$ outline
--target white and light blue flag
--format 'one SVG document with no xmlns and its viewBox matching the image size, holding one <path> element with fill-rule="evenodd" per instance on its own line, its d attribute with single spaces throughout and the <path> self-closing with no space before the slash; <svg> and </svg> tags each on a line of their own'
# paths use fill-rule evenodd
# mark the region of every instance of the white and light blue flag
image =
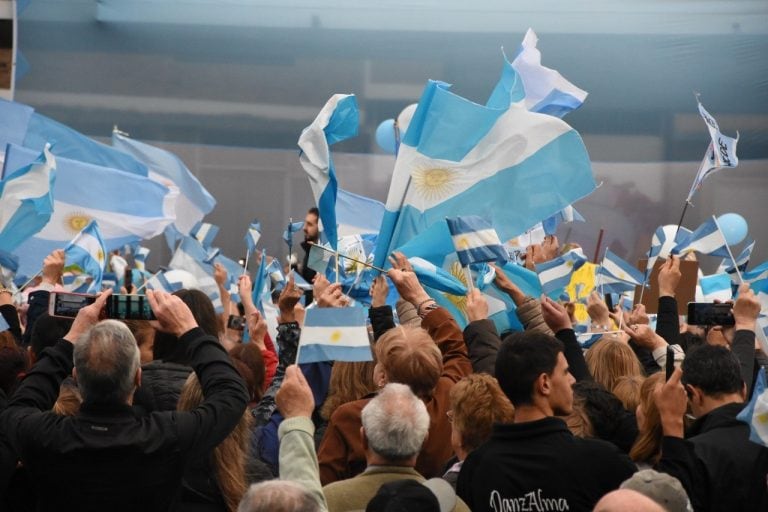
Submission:
<svg viewBox="0 0 768 512">
<path fill-rule="evenodd" d="M 568 113 L 580 107 L 586 99 L 588 93 L 569 82 L 558 71 L 542 66 L 541 61 L 541 54 L 537 47 L 538 38 L 533 30 L 529 28 L 525 35 L 518 53 L 512 62 L 512 66 L 517 72 L 521 78 L 525 89 L 525 104 L 527 109 L 533 112 L 547 114 L 561 118 Z"/>
<path fill-rule="evenodd" d="M 37 155 L 42 152 L 46 144 L 52 144 L 55 156 L 118 170 L 147 177 L 149 172 L 146 166 L 131 156 L 90 138 L 58 122 L 34 112 L 33 108 L 23 104 L 0 100 L 0 149 L 9 143 L 27 148 Z"/>
<path fill-rule="evenodd" d="M 134 262 L 135 268 L 143 272 L 147 271 L 146 270 L 146 260 L 150 251 L 151 250 L 143 246 L 139 246 L 134 252 Z"/>
<path fill-rule="evenodd" d="M 176 155 L 163 149 L 135 140 L 113 131 L 112 138 L 112 146 L 142 162 L 149 170 L 148 177 L 153 180 L 166 186 L 176 186 L 179 190 L 179 195 L 175 207 L 175 219 L 173 226 L 179 234 L 187 235 L 196 223 L 202 221 L 203 217 L 212 211 L 216 204 L 214 198 Z"/>
<path fill-rule="evenodd" d="M 493 261 L 503 264 L 508 258 L 508 253 L 502 245 L 498 235 L 489 222 L 478 216 L 465 216 L 446 219 L 459 260 L 464 267 L 474 263 Z"/>
<path fill-rule="evenodd" d="M 90 221 L 87 226 L 64 248 L 65 258 L 64 271 L 84 274 L 93 278 L 87 289 L 88 294 L 101 291 L 101 283 L 106 264 L 106 249 L 98 225 L 96 221 Z"/>
<path fill-rule="evenodd" d="M 377 234 L 381 225 L 385 209 L 384 204 L 380 202 L 370 198 L 351 193 L 342 189 L 338 189 L 336 201 L 336 218 L 338 229 L 338 237 L 341 238 L 352 235 L 373 234 Z"/>
<path fill-rule="evenodd" d="M 450 92 L 448 84 L 432 81 L 427 84 L 399 150 L 387 201 L 374 264 L 383 267 L 389 254 L 415 236 L 449 216 L 478 215 L 487 218 L 496 229 L 501 239 L 508 240 L 592 192 L 595 186 L 589 157 L 578 133 L 560 119 L 528 111 L 522 103 L 525 93 L 519 78 L 509 62 L 505 60 L 502 76 L 486 105 L 479 105 Z"/>
<path fill-rule="evenodd" d="M 763 280 L 768 279 L 768 260 L 754 267 L 752 270 L 743 273 L 742 277 L 745 282 L 750 283 L 754 283 Z"/>
<path fill-rule="evenodd" d="M 581 222 L 585 222 L 585 218 L 572 206 L 570 205 L 554 215 L 549 217 L 542 222 L 542 225 L 545 235 L 552 235 L 556 234 L 557 228 L 561 223 L 569 223 L 577 221 Z"/>
<path fill-rule="evenodd" d="M 418 257 L 412 257 L 408 259 L 420 283 L 435 290 L 459 296 L 467 294 L 467 287 L 460 281 L 450 273 L 430 262 Z"/>
<path fill-rule="evenodd" d="M 768 446 L 768 387 L 766 383 L 765 368 L 760 368 L 753 391 L 752 397 L 749 402 L 741 412 L 737 415 L 737 419 L 749 425 L 750 429 L 750 433 L 749 440 L 763 446 Z"/>
<path fill-rule="evenodd" d="M 738 166 L 738 158 L 736 152 L 738 140 L 738 131 L 736 139 L 726 136 L 721 133 L 717 122 L 705 109 L 697 96 L 698 109 L 701 116 L 707 125 L 711 140 L 688 195 L 687 201 L 690 202 L 695 193 L 699 190 L 706 178 L 710 175 L 724 168 L 734 168 Z"/>
<path fill-rule="evenodd" d="M 261 225 L 259 221 L 255 221 L 250 224 L 247 230 L 245 237 L 245 241 L 247 248 L 250 253 L 254 253 L 257 244 L 261 237 Z"/>
<path fill-rule="evenodd" d="M 19 246 L 14 253 L 20 257 L 20 274 L 33 275 L 39 270 L 44 258 L 54 250 L 61 248 L 92 220 L 97 220 L 107 251 L 119 249 L 127 244 L 151 238 L 161 233 L 174 219 L 174 207 L 178 192 L 142 176 L 64 158 L 56 157 L 56 180 L 53 186 L 53 213 L 50 220 L 42 230 Z M 37 159 L 36 152 L 11 144 L 6 155 L 6 165 L 17 170 Z"/>
<path fill-rule="evenodd" d="M 267 267 L 267 257 L 265 249 L 262 249 L 259 266 L 256 271 L 253 282 L 252 299 L 255 306 L 263 313 L 263 304 L 265 296 L 269 296 L 270 289 L 269 285 L 270 279 L 266 271 Z"/>
<path fill-rule="evenodd" d="M 43 152 L 35 162 L 11 173 L 0 182 L 0 246 L 6 251 L 13 251 L 22 243 L 40 231 L 49 221 L 53 212 L 53 199 L 52 190 L 55 180 L 56 161 L 47 144 Z"/>
<path fill-rule="evenodd" d="M 293 242 L 293 234 L 303 229 L 304 225 L 303 221 L 298 222 L 289 222 L 286 229 L 283 233 L 283 239 L 288 246 L 292 248 Z"/>
<path fill-rule="evenodd" d="M 298 364 L 326 361 L 342 361 L 357 362 L 373 360 L 366 324 L 367 315 L 364 308 L 345 307 L 347 308 L 314 308 L 307 310 L 304 325 L 301 331 L 297 360 Z"/>
<path fill-rule="evenodd" d="M 608 249 L 596 273 L 596 281 L 602 289 L 604 293 L 620 293 L 633 290 L 642 283 L 644 278 L 643 273 Z"/>
<path fill-rule="evenodd" d="M 333 253 L 322 249 L 318 246 L 320 244 L 313 244 L 310 248 L 307 264 L 308 267 L 318 273 L 325 275 L 330 263 Z"/>
<path fill-rule="evenodd" d="M 10 326 L 2 315 L 0 315 L 0 332 L 6 331 L 10 329 Z"/>
<path fill-rule="evenodd" d="M 696 300 L 702 302 L 714 302 L 715 300 L 726 301 L 733 299 L 731 277 L 728 273 L 719 273 L 699 278 L 698 284 L 701 291 L 701 296 L 697 295 Z"/>
<path fill-rule="evenodd" d="M 665 225 L 657 228 L 652 237 L 651 248 L 648 254 L 647 265 L 647 274 L 652 270 L 658 258 L 666 259 L 670 254 L 677 244 L 686 239 L 691 233 L 691 231 L 682 227 L 678 228 L 674 225 Z"/>
<path fill-rule="evenodd" d="M 189 232 L 190 235 L 201 243 L 203 247 L 207 249 L 211 248 L 212 244 L 220 229 L 218 226 L 200 221 L 193 226 Z"/>
<path fill-rule="evenodd" d="M 173 293 L 183 288 L 183 284 L 180 282 L 170 282 L 165 275 L 166 272 L 160 271 L 150 277 L 147 283 L 147 288 L 157 291 L 164 291 L 168 293 Z"/>
<path fill-rule="evenodd" d="M 241 301 L 240 300 L 238 281 L 240 276 L 245 272 L 242 265 L 220 253 L 213 259 L 213 263 L 219 263 L 224 267 L 227 273 L 227 281 L 226 286 L 230 294 L 232 302 L 236 303 Z"/>
<path fill-rule="evenodd" d="M 543 293 L 550 295 L 566 287 L 569 283 L 573 272 L 582 266 L 588 260 L 580 249 L 573 249 L 558 257 L 552 260 L 534 265 L 539 278 Z"/>
<path fill-rule="evenodd" d="M 335 94 L 330 98 L 312 123 L 302 131 L 298 143 L 301 150 L 300 159 L 301 165 L 307 173 L 319 213 L 320 222 L 332 248 L 336 249 L 338 237 L 336 213 L 337 191 L 338 187 L 334 165 L 330 151 L 330 145 L 356 136 L 358 132 L 359 116 L 355 95 Z"/>
<path fill-rule="evenodd" d="M 724 258 L 717 270 L 717 273 L 726 272 L 730 274 L 735 274 L 737 269 L 741 273 L 745 272 L 750 260 L 752 251 L 754 250 L 755 245 L 755 241 L 750 238 L 746 242 L 745 246 L 736 258 L 735 263 L 730 257 Z"/>
<path fill-rule="evenodd" d="M 214 270 L 212 265 L 205 263 L 207 255 L 206 250 L 197 239 L 190 236 L 186 236 L 182 240 L 168 265 L 170 269 L 186 271 L 196 277 L 198 289 L 207 295 L 212 302 L 217 313 L 223 313 L 223 305 L 218 290 L 218 286 L 213 276 Z"/>
<path fill-rule="evenodd" d="M 695 231 L 684 237 L 672 250 L 673 253 L 683 255 L 694 251 L 702 254 L 723 257 L 729 257 L 727 244 L 723 234 L 718 225 L 714 216 L 700 225 Z"/>
</svg>

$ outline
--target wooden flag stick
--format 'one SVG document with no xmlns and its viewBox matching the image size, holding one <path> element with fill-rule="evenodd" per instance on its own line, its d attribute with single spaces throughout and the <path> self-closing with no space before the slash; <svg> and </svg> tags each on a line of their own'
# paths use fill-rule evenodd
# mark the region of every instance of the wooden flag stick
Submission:
<svg viewBox="0 0 768 512">
<path fill-rule="evenodd" d="M 387 273 L 384 269 L 356 259 L 337 252 L 327 248 L 319 244 L 313 244 L 313 246 L 338 256 L 337 259 L 338 261 L 338 257 L 344 258 L 348 260 L 362 265 L 373 269 L 383 273 Z"/>
</svg>

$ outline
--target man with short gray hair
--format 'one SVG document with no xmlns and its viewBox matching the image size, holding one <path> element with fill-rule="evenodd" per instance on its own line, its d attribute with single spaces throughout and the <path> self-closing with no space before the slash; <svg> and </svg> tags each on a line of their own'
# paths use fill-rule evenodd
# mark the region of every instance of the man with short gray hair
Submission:
<svg viewBox="0 0 768 512">
<path fill-rule="evenodd" d="M 167 411 L 140 417 L 131 407 L 134 392 L 141 379 L 138 348 L 128 328 L 116 321 L 98 321 L 110 292 L 98 296 L 95 303 L 80 310 L 67 335 L 54 346 L 45 351 L 17 389 L 8 407 L 0 416 L 0 428 L 15 446 L 37 492 L 37 510 L 55 510 L 164 511 L 173 508 L 186 466 L 192 461 L 206 454 L 228 436 L 243 415 L 248 399 L 245 386 L 219 341 L 201 330 L 188 307 L 178 297 L 162 292 L 147 291 L 147 296 L 161 329 L 177 336 L 181 349 L 185 350 L 201 384 L 205 398 L 201 405 L 188 412 Z M 75 377 L 84 399 L 79 413 L 71 417 L 58 416 L 50 411 L 57 397 L 60 383 L 71 372 Z"/>
<path fill-rule="evenodd" d="M 363 408 L 361 436 L 366 455 L 367 468 L 363 473 L 353 478 L 328 484 L 323 489 L 330 512 L 346 510 L 364 510 L 368 502 L 375 496 L 382 484 L 398 480 L 409 479 L 424 482 L 425 478 L 414 469 L 417 457 L 429 430 L 429 415 L 423 402 L 415 395 L 407 385 L 395 383 L 389 383 Z M 453 511 L 468 511 L 467 505 L 458 499 Z"/>
</svg>

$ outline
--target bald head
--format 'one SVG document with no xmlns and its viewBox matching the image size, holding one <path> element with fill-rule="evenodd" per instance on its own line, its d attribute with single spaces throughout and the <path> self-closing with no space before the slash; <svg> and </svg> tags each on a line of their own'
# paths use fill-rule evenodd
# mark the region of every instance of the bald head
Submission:
<svg viewBox="0 0 768 512">
<path fill-rule="evenodd" d="M 620 489 L 606 494 L 597 504 L 592 512 L 666 512 L 665 509 L 651 499 L 636 491 L 625 489 Z"/>
</svg>

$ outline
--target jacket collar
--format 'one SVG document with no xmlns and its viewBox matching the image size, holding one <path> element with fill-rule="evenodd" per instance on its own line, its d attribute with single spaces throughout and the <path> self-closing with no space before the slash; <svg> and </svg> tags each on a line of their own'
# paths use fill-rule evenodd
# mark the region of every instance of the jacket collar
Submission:
<svg viewBox="0 0 768 512">
<path fill-rule="evenodd" d="M 744 408 L 747 404 L 740 402 L 733 402 L 714 409 L 707 414 L 697 419 L 688 430 L 686 437 L 691 437 L 708 432 L 708 431 L 719 428 L 725 428 L 745 424 L 735 418 Z"/>
<path fill-rule="evenodd" d="M 368 466 L 365 470 L 361 475 L 366 475 L 386 473 L 395 473 L 412 475 L 417 476 L 421 476 L 413 467 L 399 466 L 372 465 L 374 466 Z"/>
<path fill-rule="evenodd" d="M 85 419 L 97 419 L 101 421 L 112 419 L 119 419 L 136 416 L 136 412 L 133 407 L 127 404 L 111 404 L 84 402 L 81 406 L 79 416 Z"/>
<path fill-rule="evenodd" d="M 493 438 L 500 439 L 521 439 L 538 437 L 558 433 L 570 433 L 564 421 L 557 417 L 548 417 L 543 419 L 529 422 L 506 424 L 495 424 L 493 430 Z"/>
</svg>

